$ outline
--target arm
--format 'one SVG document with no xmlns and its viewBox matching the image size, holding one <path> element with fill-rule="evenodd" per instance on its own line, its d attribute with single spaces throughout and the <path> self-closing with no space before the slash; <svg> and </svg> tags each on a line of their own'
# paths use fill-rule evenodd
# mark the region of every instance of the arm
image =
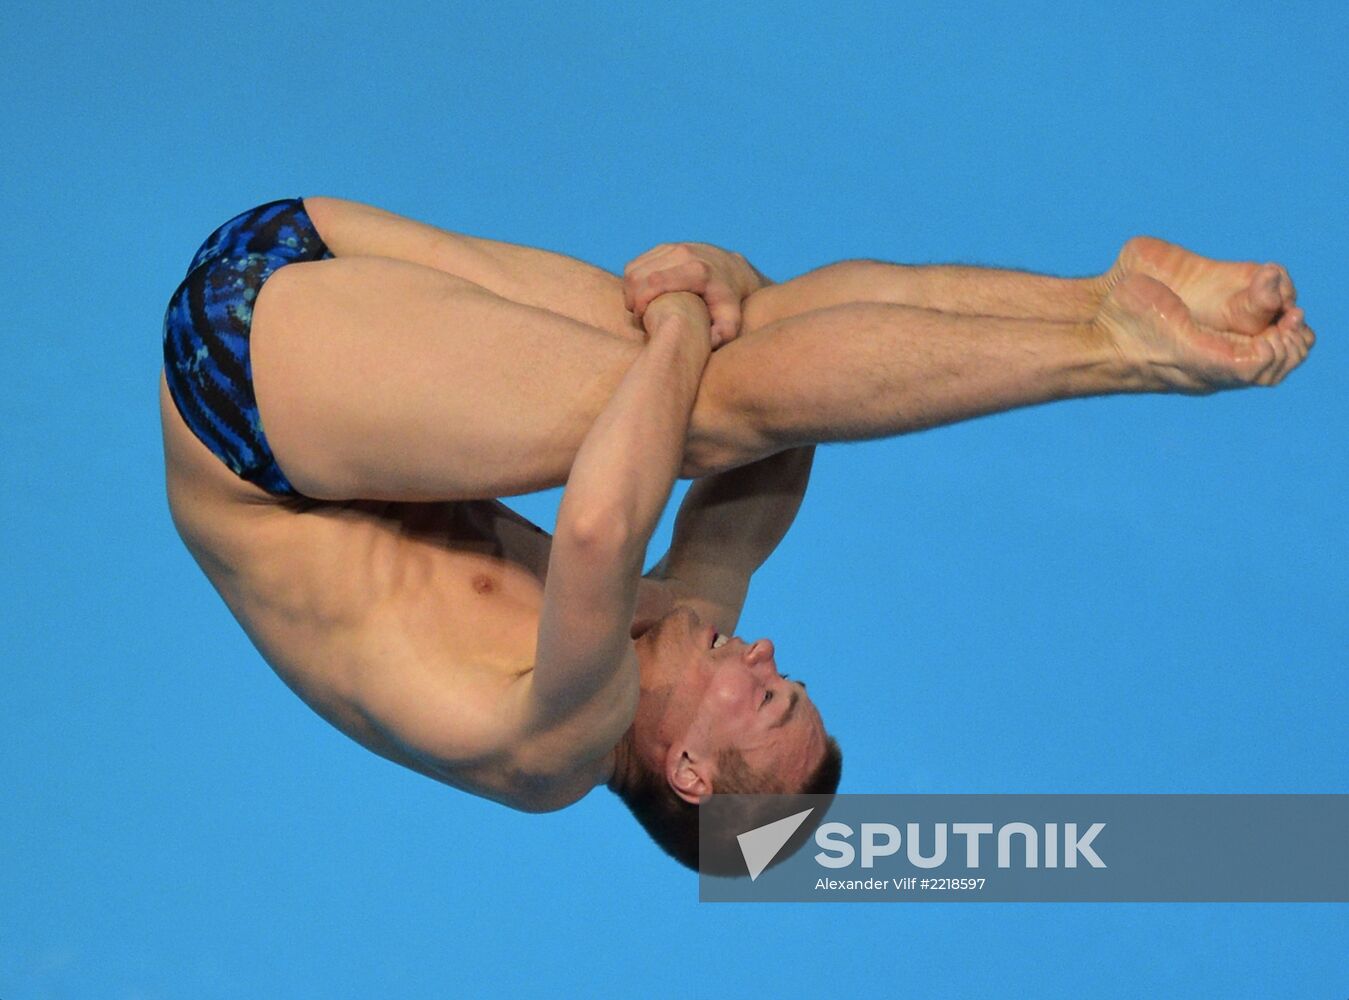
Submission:
<svg viewBox="0 0 1349 1000">
<path fill-rule="evenodd" d="M 777 547 L 797 514 L 807 486 L 814 455 L 813 446 L 785 451 L 745 466 L 696 481 L 689 490 L 679 510 L 670 549 L 650 575 L 671 584 L 676 602 L 693 604 L 700 615 L 726 633 L 734 631 L 747 593 L 750 577 Z"/>
<path fill-rule="evenodd" d="M 589 705 L 604 713 L 630 711 L 637 693 L 629 630 L 647 544 L 670 493 L 682 460 L 689 418 L 710 347 L 709 319 L 703 303 L 693 295 L 684 293 L 666 296 L 646 311 L 645 322 L 649 339 L 587 435 L 575 459 L 559 510 L 544 592 L 531 697 L 537 722 L 557 724 Z"/>
</svg>

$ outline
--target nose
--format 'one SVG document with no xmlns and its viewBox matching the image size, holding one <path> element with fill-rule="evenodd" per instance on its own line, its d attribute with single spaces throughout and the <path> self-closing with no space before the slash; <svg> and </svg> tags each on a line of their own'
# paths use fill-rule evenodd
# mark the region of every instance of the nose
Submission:
<svg viewBox="0 0 1349 1000">
<path fill-rule="evenodd" d="M 751 666 L 761 663 L 774 661 L 775 649 L 770 639 L 759 639 L 745 649 L 744 661 Z"/>
</svg>

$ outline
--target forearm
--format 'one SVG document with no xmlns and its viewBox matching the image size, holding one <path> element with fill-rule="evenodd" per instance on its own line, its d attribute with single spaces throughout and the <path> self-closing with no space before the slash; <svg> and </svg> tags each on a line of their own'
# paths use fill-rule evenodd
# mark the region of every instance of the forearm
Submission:
<svg viewBox="0 0 1349 1000">
<path fill-rule="evenodd" d="M 635 549 L 637 563 L 663 509 L 682 461 L 689 419 L 709 352 L 708 321 L 699 301 L 698 310 L 668 311 L 652 307 L 647 316 L 650 338 L 591 427 L 574 461 L 558 516 L 558 535 L 577 530 L 586 538 L 599 534 L 620 538 L 625 546 Z"/>
<path fill-rule="evenodd" d="M 659 576 L 692 580 L 715 568 L 718 572 L 729 572 L 747 580 L 777 547 L 795 519 L 807 487 L 814 454 L 813 446 L 786 450 L 746 466 L 710 476 L 693 483 L 683 501 L 676 520 L 670 550 L 658 568 Z"/>
<path fill-rule="evenodd" d="M 631 363 L 579 446 L 559 509 L 540 613 L 535 667 L 522 706 L 524 725 L 543 732 L 583 711 L 629 725 L 637 702 L 637 673 L 629 636 L 647 542 L 670 492 L 683 453 L 688 422 L 701 375 L 710 351 L 710 322 L 700 300 L 689 295 L 690 300 L 647 311 L 648 342 Z"/>
</svg>

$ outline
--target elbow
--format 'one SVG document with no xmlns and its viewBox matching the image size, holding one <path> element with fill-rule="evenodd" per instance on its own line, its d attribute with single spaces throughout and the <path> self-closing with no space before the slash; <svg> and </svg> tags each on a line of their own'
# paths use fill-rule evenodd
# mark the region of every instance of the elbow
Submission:
<svg viewBox="0 0 1349 1000">
<path fill-rule="evenodd" d="M 555 540 L 561 541 L 579 551 L 602 557 L 616 556 L 630 547 L 635 536 L 631 523 L 631 519 L 613 508 L 599 507 L 571 513 L 564 519 L 559 519 Z"/>
</svg>

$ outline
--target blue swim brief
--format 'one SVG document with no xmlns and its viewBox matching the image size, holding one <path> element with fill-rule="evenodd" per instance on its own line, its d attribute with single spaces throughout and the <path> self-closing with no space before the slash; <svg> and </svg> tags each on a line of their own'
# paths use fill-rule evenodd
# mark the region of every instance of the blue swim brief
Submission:
<svg viewBox="0 0 1349 1000">
<path fill-rule="evenodd" d="M 288 496 L 300 495 L 277 464 L 263 433 L 253 388 L 249 343 L 252 309 L 263 284 L 277 269 L 289 263 L 325 259 L 333 256 L 315 229 L 300 198 L 273 201 L 238 215 L 213 232 L 196 252 L 184 280 L 173 293 L 165 317 L 163 347 L 168 388 L 178 410 L 193 433 L 237 475 L 271 493 Z"/>
</svg>

